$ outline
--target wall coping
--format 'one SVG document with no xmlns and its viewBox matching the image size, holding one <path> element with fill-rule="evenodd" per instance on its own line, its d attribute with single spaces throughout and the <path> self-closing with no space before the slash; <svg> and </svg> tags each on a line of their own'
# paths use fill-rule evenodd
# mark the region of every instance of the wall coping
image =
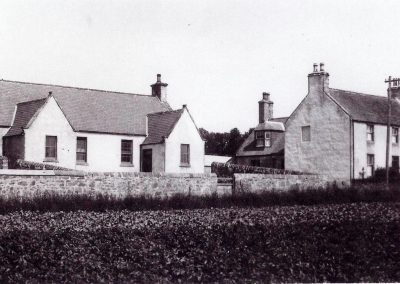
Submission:
<svg viewBox="0 0 400 284">
<path fill-rule="evenodd" d="M 12 169 L 0 169 L 0 176 L 77 176 L 82 177 L 86 176 L 97 177 L 157 177 L 180 178 L 217 178 L 216 174 L 212 173 L 199 174 L 189 173 L 154 173 L 132 172 L 90 172 L 63 170 L 34 170 Z"/>
<path fill-rule="evenodd" d="M 306 173 L 296 174 L 289 173 L 283 174 L 275 174 L 271 173 L 269 174 L 251 173 L 234 173 L 234 176 L 245 176 L 252 177 L 250 176 L 257 177 L 281 177 L 292 176 L 296 176 L 315 177 L 324 177 L 323 175 Z"/>
<path fill-rule="evenodd" d="M 12 169 L 0 169 L 0 176 L 4 175 L 9 176 L 54 176 L 55 174 L 53 170 L 30 170 Z"/>
</svg>

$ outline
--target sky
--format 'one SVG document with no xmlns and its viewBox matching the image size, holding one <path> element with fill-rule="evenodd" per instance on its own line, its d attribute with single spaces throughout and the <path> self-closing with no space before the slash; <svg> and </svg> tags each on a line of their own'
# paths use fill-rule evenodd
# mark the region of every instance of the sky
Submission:
<svg viewBox="0 0 400 284">
<path fill-rule="evenodd" d="M 313 63 L 324 62 L 326 71 L 330 72 L 330 87 L 378 95 L 386 95 L 385 79 L 389 76 L 400 77 L 400 65 L 399 50 L 400 43 L 399 22 L 400 1 L 318 1 L 314 0 L 256 1 L 191 0 L 174 1 L 170 0 L 88 1 L 82 0 L 76 1 L 42 0 L 6 1 L 0 0 L 0 79 L 61 85 L 144 94 L 151 94 L 150 85 L 155 82 L 157 73 L 162 74 L 162 81 L 168 83 L 168 101 L 174 109 L 187 105 L 198 126 L 211 131 L 228 131 L 236 126 L 242 133 L 258 124 L 258 104 L 263 92 L 269 92 L 274 103 L 274 117 L 289 116 L 307 94 L 307 76 L 312 70 Z"/>
</svg>

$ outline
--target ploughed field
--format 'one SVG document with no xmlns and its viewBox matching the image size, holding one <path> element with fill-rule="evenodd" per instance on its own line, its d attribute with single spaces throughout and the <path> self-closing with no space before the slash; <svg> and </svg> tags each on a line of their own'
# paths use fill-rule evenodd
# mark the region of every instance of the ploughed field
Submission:
<svg viewBox="0 0 400 284">
<path fill-rule="evenodd" d="M 129 211 L 36 213 L 23 211 L 0 216 L 0 282 L 109 282 L 229 282 L 233 281 L 242 282 L 266 281 L 281 282 L 321 282 L 325 281 L 346 282 L 395 282 L 400 281 L 400 203 L 359 203 L 355 204 L 313 206 L 271 207 L 252 209 L 216 209 L 133 212 Z"/>
</svg>

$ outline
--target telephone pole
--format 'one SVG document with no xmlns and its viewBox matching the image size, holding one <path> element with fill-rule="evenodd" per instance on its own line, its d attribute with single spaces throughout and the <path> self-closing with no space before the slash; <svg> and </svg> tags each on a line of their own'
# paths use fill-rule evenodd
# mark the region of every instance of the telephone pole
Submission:
<svg viewBox="0 0 400 284">
<path fill-rule="evenodd" d="M 384 82 L 388 84 L 388 88 L 387 92 L 388 98 L 388 109 L 387 126 L 387 130 L 386 149 L 386 184 L 389 189 L 389 161 L 391 134 L 391 94 L 392 82 L 399 80 L 397 79 L 393 79 L 390 75 L 389 78 Z"/>
</svg>

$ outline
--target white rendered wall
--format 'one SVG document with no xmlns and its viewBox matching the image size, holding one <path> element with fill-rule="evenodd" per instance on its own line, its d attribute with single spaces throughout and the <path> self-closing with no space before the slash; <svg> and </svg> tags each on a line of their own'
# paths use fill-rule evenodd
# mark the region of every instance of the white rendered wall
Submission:
<svg viewBox="0 0 400 284">
<path fill-rule="evenodd" d="M 2 139 L 5 134 L 6 134 L 9 129 L 8 127 L 6 128 L 0 127 L 0 156 L 2 156 L 3 151 L 2 142 L 3 144 L 3 139 Z"/>
<path fill-rule="evenodd" d="M 70 168 L 75 168 L 75 158 L 76 138 L 75 134 L 53 97 L 51 97 L 40 112 L 29 128 L 25 129 L 25 160 L 43 163 L 45 158 L 45 140 L 46 135 L 53 136 L 57 136 L 57 157 L 58 163 L 48 163 L 59 166 Z"/>
<path fill-rule="evenodd" d="M 46 135 L 57 136 L 57 157 L 58 163 L 54 163 L 46 162 L 46 163 L 68 168 L 87 171 L 114 172 L 121 172 L 123 171 L 136 172 L 140 171 L 140 159 L 139 146 L 143 141 L 145 137 L 104 134 L 98 134 L 74 132 L 64 115 L 53 98 L 51 98 L 41 111 L 30 127 L 25 130 L 25 160 L 43 163 L 45 156 L 45 139 Z M 133 166 L 129 167 L 121 166 L 121 139 L 128 140 L 133 140 Z M 76 137 L 87 137 L 87 165 L 84 166 L 76 164 Z"/>
<path fill-rule="evenodd" d="M 170 135 L 166 140 L 165 145 L 166 146 L 165 153 L 166 158 L 165 171 L 171 173 L 204 173 L 204 142 L 201 138 L 186 108 L 180 119 L 177 123 L 174 129 Z M 181 166 L 180 161 L 180 151 L 181 144 L 190 144 L 190 167 Z"/>
<path fill-rule="evenodd" d="M 129 136 L 104 134 L 76 132 L 77 137 L 87 137 L 87 166 L 76 165 L 76 170 L 103 172 L 140 172 L 140 145 L 146 137 L 134 136 Z M 121 140 L 133 140 L 133 166 L 121 166 Z M 76 144 L 76 138 L 75 139 L 75 146 Z"/>
<path fill-rule="evenodd" d="M 374 125 L 374 142 L 367 141 L 367 124 L 365 123 L 354 122 L 354 178 L 361 178 L 362 167 L 365 171 L 365 177 L 367 177 L 367 154 L 373 154 L 375 161 L 375 169 L 386 166 L 386 147 L 387 127 L 383 125 Z M 389 166 L 391 166 L 392 160 L 392 155 L 400 156 L 400 148 L 399 144 L 394 144 L 390 142 Z M 390 135 L 390 141 L 392 139 Z"/>
<path fill-rule="evenodd" d="M 142 146 L 142 150 L 148 149 L 152 149 L 152 172 L 154 173 L 158 173 L 165 172 L 164 165 L 165 167 L 165 144 L 152 144 L 150 145 L 144 145 Z"/>
</svg>

